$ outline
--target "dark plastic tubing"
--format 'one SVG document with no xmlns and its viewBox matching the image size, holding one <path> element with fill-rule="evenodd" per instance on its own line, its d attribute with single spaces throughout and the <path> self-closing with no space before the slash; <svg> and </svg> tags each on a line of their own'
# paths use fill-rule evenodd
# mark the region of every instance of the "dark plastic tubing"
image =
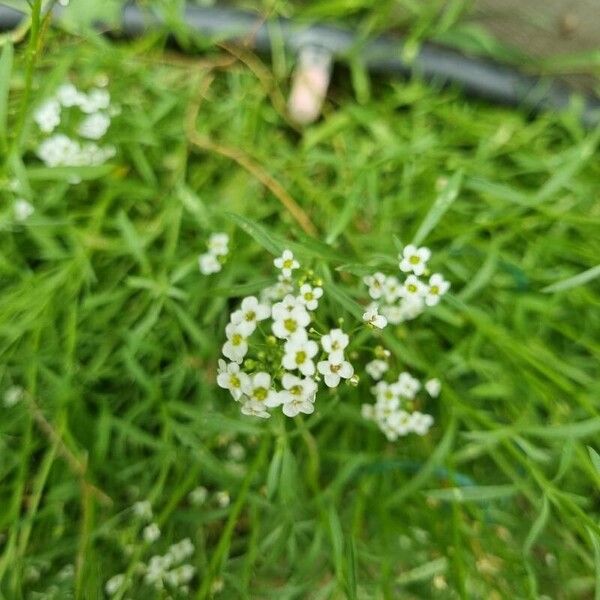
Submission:
<svg viewBox="0 0 600 600">
<path fill-rule="evenodd" d="M 600 101 L 597 97 L 576 94 L 567 86 L 553 80 L 526 75 L 513 68 L 488 60 L 470 57 L 443 47 L 424 43 L 410 65 L 402 58 L 403 38 L 399 36 L 383 36 L 361 42 L 351 30 L 325 25 L 315 24 L 305 25 L 281 18 L 265 21 L 258 15 L 229 8 L 211 8 L 188 6 L 185 11 L 185 21 L 190 30 L 206 38 L 222 41 L 241 42 L 259 52 L 266 53 L 271 50 L 272 39 L 281 40 L 288 49 L 295 52 L 305 45 L 316 45 L 328 50 L 335 58 L 343 60 L 350 55 L 359 57 L 368 72 L 400 77 L 416 74 L 431 82 L 444 85 L 457 85 L 470 95 L 501 104 L 520 107 L 535 112 L 542 110 L 557 112 L 566 109 L 576 96 L 582 98 L 581 120 L 585 127 L 592 128 L 600 122 Z M 134 36 L 165 27 L 164 21 L 150 10 L 128 4 L 123 10 L 120 32 L 127 36 Z M 13 9 L 0 6 L 0 29 L 10 29 L 18 25 L 23 15 Z M 59 19 L 61 11 L 57 9 L 55 17 Z"/>
</svg>

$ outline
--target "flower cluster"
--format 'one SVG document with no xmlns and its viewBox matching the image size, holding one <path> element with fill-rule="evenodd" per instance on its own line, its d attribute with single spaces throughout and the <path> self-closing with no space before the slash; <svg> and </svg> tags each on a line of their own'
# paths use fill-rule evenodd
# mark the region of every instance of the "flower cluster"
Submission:
<svg viewBox="0 0 600 600">
<path fill-rule="evenodd" d="M 229 252 L 229 236 L 225 233 L 213 233 L 210 237 L 207 244 L 208 252 L 201 254 L 198 258 L 198 263 L 201 274 L 208 275 L 221 271 L 222 265 Z"/>
<path fill-rule="evenodd" d="M 406 276 L 403 282 L 395 275 L 386 275 L 380 272 L 365 277 L 364 282 L 368 287 L 369 296 L 375 301 L 369 307 L 363 318 L 374 327 L 384 328 L 387 323 L 396 324 L 416 318 L 428 307 L 435 306 L 443 295 L 448 291 L 450 285 L 440 273 L 432 273 L 427 281 L 419 277 L 429 275 L 427 264 L 431 256 L 429 248 L 407 245 L 399 256 L 399 269 Z"/>
<path fill-rule="evenodd" d="M 111 117 L 118 113 L 118 109 L 111 106 L 109 92 L 101 88 L 93 88 L 87 94 L 79 90 L 72 83 L 65 83 L 58 88 L 54 96 L 44 101 L 35 111 L 33 117 L 41 133 L 47 136 L 40 143 L 36 152 L 39 158 L 49 167 L 68 166 L 89 166 L 100 165 L 114 156 L 115 148 L 111 146 L 101 146 L 95 143 L 105 135 L 111 123 Z M 62 124 L 63 132 L 55 131 Z"/>
<path fill-rule="evenodd" d="M 170 546 L 164 555 L 154 555 L 149 559 L 147 565 L 141 562 L 136 565 L 134 577 L 142 578 L 144 584 L 158 590 L 177 591 L 181 594 L 187 594 L 189 590 L 189 584 L 195 575 L 195 567 L 184 562 L 194 554 L 194 545 L 188 537 Z M 126 585 L 132 582 L 127 582 L 125 575 L 121 573 L 113 576 L 105 583 L 105 591 L 108 597 L 123 592 Z M 153 513 L 150 501 L 138 501 L 131 507 L 136 519 L 146 522 L 152 519 Z M 152 544 L 159 539 L 161 533 L 157 523 L 150 523 L 143 528 L 142 533 L 143 540 L 147 544 Z"/>
<path fill-rule="evenodd" d="M 280 407 L 286 416 L 293 417 L 300 413 L 309 414 L 313 413 L 319 380 L 331 389 L 337 387 L 342 379 L 347 380 L 353 377 L 354 369 L 345 357 L 344 352 L 349 343 L 349 336 L 338 327 L 320 336 L 312 324 L 323 293 L 320 283 L 307 273 L 294 279 L 294 271 L 301 269 L 291 250 L 285 250 L 281 257 L 275 259 L 274 264 L 280 271 L 278 283 L 263 291 L 260 301 L 255 295 L 244 298 L 240 307 L 230 315 L 230 321 L 225 330 L 227 339 L 221 351 L 230 362 L 219 360 L 218 385 L 229 390 L 234 400 L 240 403 L 243 414 L 265 418 L 270 417 L 272 409 Z"/>
<path fill-rule="evenodd" d="M 376 351 L 377 357 L 365 366 L 367 372 L 377 383 L 370 389 L 375 398 L 375 404 L 362 404 L 362 414 L 364 418 L 374 421 L 391 442 L 410 433 L 425 435 L 433 423 L 433 417 L 416 410 L 420 403 L 416 396 L 423 387 L 431 397 L 437 397 L 441 388 L 439 380 L 431 379 L 422 386 L 420 381 L 404 370 L 394 380 L 391 376 L 384 380 L 385 375 L 389 373 L 389 352 L 379 347 Z"/>
</svg>

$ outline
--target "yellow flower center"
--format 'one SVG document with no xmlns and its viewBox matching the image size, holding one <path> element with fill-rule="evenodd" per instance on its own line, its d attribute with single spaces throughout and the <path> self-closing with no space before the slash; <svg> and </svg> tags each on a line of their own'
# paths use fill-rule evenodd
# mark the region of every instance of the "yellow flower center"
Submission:
<svg viewBox="0 0 600 600">
<path fill-rule="evenodd" d="M 303 364 L 306 361 L 307 357 L 306 352 L 302 351 L 298 351 L 296 354 L 295 362 L 299 365 Z"/>
<path fill-rule="evenodd" d="M 435 286 L 431 286 L 429 292 L 434 295 L 438 295 L 439 293 L 439 287 L 434 285 Z"/>
<path fill-rule="evenodd" d="M 253 311 L 248 311 L 245 315 L 245 320 L 249 322 L 255 320 L 256 316 L 256 313 Z"/>
<path fill-rule="evenodd" d="M 297 330 L 297 322 L 293 319 L 285 319 L 284 322 L 284 326 L 286 330 L 293 333 Z"/>
<path fill-rule="evenodd" d="M 419 264 L 420 262 L 420 257 L 417 255 L 413 255 L 409 258 L 409 262 L 414 265 Z"/>
<path fill-rule="evenodd" d="M 229 378 L 230 384 L 230 386 L 235 388 L 239 388 L 241 384 L 240 379 L 235 375 L 230 375 L 230 380 Z"/>
<path fill-rule="evenodd" d="M 241 334 L 237 333 L 236 333 L 232 336 L 231 341 L 232 345 L 236 346 L 240 345 L 243 341 L 243 337 Z"/>
<path fill-rule="evenodd" d="M 254 388 L 253 397 L 260 401 L 264 401 L 267 397 L 268 391 L 266 388 L 262 387 Z"/>
</svg>

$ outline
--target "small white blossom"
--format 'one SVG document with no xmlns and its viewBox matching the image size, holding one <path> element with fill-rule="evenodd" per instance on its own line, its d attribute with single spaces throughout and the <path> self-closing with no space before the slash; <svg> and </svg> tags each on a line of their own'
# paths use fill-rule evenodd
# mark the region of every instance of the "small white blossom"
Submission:
<svg viewBox="0 0 600 600">
<path fill-rule="evenodd" d="M 318 287 L 313 287 L 309 284 L 303 284 L 300 289 L 300 293 L 297 300 L 306 306 L 307 310 L 312 311 L 316 310 L 318 306 L 318 300 L 322 297 L 323 293 L 322 288 Z"/>
<path fill-rule="evenodd" d="M 214 255 L 210 253 L 204 253 L 199 256 L 198 261 L 200 272 L 205 275 L 209 275 L 221 271 L 222 266 L 218 259 Z"/>
<path fill-rule="evenodd" d="M 99 112 L 88 115 L 81 123 L 78 128 L 78 132 L 80 136 L 88 139 L 97 140 L 104 136 L 110 125 L 111 120 L 106 114 Z"/>
<path fill-rule="evenodd" d="M 282 384 L 284 388 L 279 394 L 283 405 L 282 409 L 284 414 L 289 417 L 293 417 L 300 413 L 311 414 L 314 410 L 314 402 L 317 389 L 317 385 L 315 381 L 308 377 L 302 379 L 289 373 L 285 373 L 282 378 Z"/>
<path fill-rule="evenodd" d="M 146 500 L 136 502 L 132 507 L 134 514 L 141 519 L 148 520 L 152 519 L 153 514 L 152 507 L 150 501 Z"/>
<path fill-rule="evenodd" d="M 228 454 L 229 458 L 237 462 L 240 462 L 244 460 L 246 455 L 246 451 L 243 445 L 239 443 L 233 442 L 228 448 Z"/>
<path fill-rule="evenodd" d="M 400 395 L 404 397 L 409 399 L 413 399 L 419 390 L 421 386 L 420 382 L 415 378 L 411 376 L 408 372 L 402 372 L 399 376 L 397 382 Z"/>
<path fill-rule="evenodd" d="M 399 264 L 400 270 L 407 273 L 411 272 L 418 276 L 424 273 L 429 259 L 431 255 L 431 251 L 425 247 L 418 248 L 413 245 L 409 245 L 404 248 L 402 253 L 399 257 Z"/>
<path fill-rule="evenodd" d="M 170 546 L 168 553 L 171 557 L 174 565 L 180 563 L 191 556 L 194 552 L 194 546 L 189 538 L 185 538 L 177 543 Z"/>
<path fill-rule="evenodd" d="M 291 336 L 285 344 L 284 349 L 285 353 L 282 360 L 282 365 L 285 369 L 290 370 L 298 369 L 304 376 L 312 376 L 315 372 L 315 366 L 312 358 L 318 353 L 318 344 L 314 341 L 308 339 L 306 334 L 303 329 L 301 333 Z"/>
<path fill-rule="evenodd" d="M 393 304 L 400 297 L 401 293 L 401 284 L 399 280 L 396 276 L 389 276 L 385 278 L 384 287 L 384 297 L 387 304 Z"/>
<path fill-rule="evenodd" d="M 218 505 L 222 508 L 226 508 L 230 503 L 230 496 L 228 492 L 229 491 L 224 490 L 220 491 L 219 491 L 215 494 L 215 498 Z"/>
<path fill-rule="evenodd" d="M 368 363 L 365 367 L 366 372 L 375 380 L 379 380 L 383 375 L 388 370 L 389 366 L 387 362 L 383 360 L 379 359 L 374 359 Z"/>
<path fill-rule="evenodd" d="M 9 408 L 14 406 L 22 400 L 24 396 L 24 391 L 22 387 L 18 386 L 12 386 L 7 389 L 4 395 L 3 401 L 5 406 Z"/>
<path fill-rule="evenodd" d="M 425 303 L 429 306 L 435 306 L 439 301 L 442 295 L 446 294 L 451 284 L 445 280 L 441 274 L 435 273 L 430 277 L 428 286 L 426 290 Z"/>
<path fill-rule="evenodd" d="M 399 407 L 401 392 L 398 382 L 390 384 L 383 381 L 379 381 L 372 391 L 376 397 L 379 404 L 387 409 L 394 410 Z"/>
<path fill-rule="evenodd" d="M 213 233 L 210 237 L 207 244 L 210 253 L 216 256 L 225 256 L 228 254 L 229 250 L 228 246 L 229 242 L 229 238 L 228 234 L 224 233 Z"/>
<path fill-rule="evenodd" d="M 244 386 L 244 394 L 248 397 L 251 402 L 262 404 L 265 407 L 275 407 L 280 405 L 280 400 L 277 392 L 271 388 L 271 376 L 265 372 L 259 372 L 249 376 Z"/>
<path fill-rule="evenodd" d="M 82 111 L 87 114 L 93 114 L 100 110 L 108 109 L 110 105 L 110 96 L 107 90 L 99 88 L 93 88 L 87 95 L 83 94 L 78 105 Z"/>
<path fill-rule="evenodd" d="M 247 336 L 251 335 L 256 328 L 257 322 L 269 318 L 271 314 L 271 310 L 268 305 L 259 303 L 258 299 L 252 295 L 243 299 L 240 309 L 231 314 L 231 323 L 235 324 L 241 332 Z"/>
<path fill-rule="evenodd" d="M 384 329 L 387 325 L 387 320 L 385 316 L 379 314 L 378 306 L 374 303 L 367 307 L 366 311 L 363 315 L 363 321 L 369 325 L 375 328 Z"/>
<path fill-rule="evenodd" d="M 410 418 L 410 427 L 413 432 L 417 434 L 422 436 L 427 434 L 434 421 L 433 417 L 431 415 L 425 414 L 415 411 Z"/>
<path fill-rule="evenodd" d="M 386 277 L 382 272 L 377 272 L 374 274 L 363 278 L 364 283 L 368 286 L 369 290 L 368 291 L 372 299 L 376 300 L 382 297 L 384 290 L 384 286 L 386 281 Z"/>
<path fill-rule="evenodd" d="M 261 418 L 270 418 L 270 414 L 265 408 L 264 403 L 257 401 L 251 400 L 243 396 L 242 401 L 241 411 L 243 415 L 249 416 L 253 416 Z"/>
<path fill-rule="evenodd" d="M 289 249 L 283 250 L 282 256 L 275 259 L 274 262 L 275 267 L 281 270 L 282 274 L 287 278 L 292 277 L 292 271 L 299 268 L 299 263 L 294 257 L 293 253 Z"/>
<path fill-rule="evenodd" d="M 401 289 L 401 294 L 403 298 L 408 299 L 421 298 L 426 295 L 427 290 L 427 286 L 420 280 L 414 275 L 409 275 L 406 279 Z"/>
<path fill-rule="evenodd" d="M 148 543 L 152 543 L 156 541 L 160 537 L 161 533 L 160 529 L 156 523 L 151 523 L 143 529 L 143 536 L 144 540 Z"/>
<path fill-rule="evenodd" d="M 342 359 L 345 349 L 348 345 L 349 341 L 349 336 L 339 329 L 333 329 L 321 338 L 321 344 L 326 354 L 327 352 L 331 360 L 332 357 Z"/>
<path fill-rule="evenodd" d="M 372 420 L 374 417 L 374 406 L 371 404 L 362 404 L 361 407 L 361 415 L 364 419 L 368 420 Z"/>
<path fill-rule="evenodd" d="M 387 420 L 387 426 L 391 429 L 392 435 L 395 434 L 401 436 L 407 435 L 412 429 L 412 415 L 404 410 L 400 410 L 390 415 Z"/>
<path fill-rule="evenodd" d="M 310 317 L 304 305 L 300 303 L 292 295 L 288 295 L 281 302 L 274 304 L 271 311 L 273 320 L 272 329 L 274 335 L 279 338 L 286 339 L 297 333 L 309 325 L 310 321 Z"/>
<path fill-rule="evenodd" d="M 13 209 L 14 216 L 17 221 L 24 221 L 28 219 L 35 211 L 33 205 L 26 200 L 22 199 L 18 199 L 14 202 Z"/>
<path fill-rule="evenodd" d="M 68 108 L 78 106 L 83 100 L 85 96 L 71 83 L 64 83 L 56 90 L 56 97 L 62 106 Z"/>
<path fill-rule="evenodd" d="M 205 503 L 208 496 L 208 490 L 203 486 L 198 486 L 193 490 L 189 493 L 188 498 L 191 504 L 195 506 L 200 506 Z"/>
<path fill-rule="evenodd" d="M 341 378 L 345 379 L 349 379 L 354 375 L 354 370 L 351 364 L 336 354 L 330 354 L 328 360 L 320 361 L 317 365 L 317 369 L 324 377 L 325 384 L 331 388 L 338 386 Z"/>
<path fill-rule="evenodd" d="M 434 398 L 438 397 L 441 390 L 441 383 L 437 378 L 433 378 L 429 380 L 424 384 L 425 389 L 430 396 Z"/>
<path fill-rule="evenodd" d="M 237 325 L 231 323 L 226 326 L 225 330 L 227 341 L 222 348 L 222 352 L 224 356 L 234 362 L 241 363 L 248 350 L 248 346 L 246 337 Z"/>
<path fill-rule="evenodd" d="M 58 101 L 52 98 L 47 100 L 36 109 L 33 118 L 42 132 L 47 133 L 51 133 L 60 123 L 60 105 Z"/>
<path fill-rule="evenodd" d="M 239 364 L 235 362 L 227 363 L 221 359 L 219 359 L 219 369 L 217 377 L 217 384 L 222 388 L 229 390 L 231 394 L 236 401 L 242 396 L 243 390 L 248 381 L 248 375 L 241 370 Z"/>
<path fill-rule="evenodd" d="M 125 582 L 125 578 L 124 574 L 117 574 L 108 580 L 105 585 L 105 591 L 107 595 L 111 596 L 117 593 L 121 588 Z"/>
</svg>

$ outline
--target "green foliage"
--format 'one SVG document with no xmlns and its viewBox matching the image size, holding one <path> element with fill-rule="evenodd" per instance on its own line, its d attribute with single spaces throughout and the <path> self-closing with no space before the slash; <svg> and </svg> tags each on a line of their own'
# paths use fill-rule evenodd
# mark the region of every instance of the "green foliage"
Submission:
<svg viewBox="0 0 600 600">
<path fill-rule="evenodd" d="M 600 421 L 600 315 L 597 133 L 585 133 L 573 112 L 531 119 L 517 111 L 465 100 L 457 90 L 441 91 L 420 82 L 367 81 L 359 64 L 352 64 L 352 82 L 337 78 L 322 120 L 301 132 L 291 129 L 273 98 L 288 91 L 284 72 L 292 57 L 278 57 L 282 78 L 270 78 L 240 62 L 213 72 L 215 79 L 202 103 L 195 126 L 200 134 L 249 156 L 279 182 L 311 218 L 320 236 L 304 235 L 285 208 L 254 176 L 221 154 L 195 148 L 187 139 L 184 122 L 217 51 L 184 61 L 164 49 L 161 35 L 128 42 L 75 38 L 50 29 L 32 93 L 36 103 L 68 76 L 86 86 L 105 73 L 125 126 L 109 130 L 110 141 L 120 150 L 109 166 L 48 169 L 35 158 L 36 132 L 25 120 L 25 152 L 2 163 L 0 221 L 0 392 L 21 385 L 27 394 L 15 407 L 0 406 L 0 597 L 19 599 L 58 586 L 57 597 L 97 598 L 109 577 L 124 571 L 133 582 L 135 564 L 189 535 L 197 549 L 192 597 L 210 597 L 215 581 L 224 581 L 223 598 L 492 598 L 519 597 L 589 598 L 600 593 L 597 450 Z M 435 264 L 452 281 L 451 297 L 422 318 L 385 331 L 382 341 L 413 374 L 441 378 L 443 392 L 432 408 L 437 422 L 427 438 L 408 437 L 391 444 L 359 414 L 369 383 L 320 397 L 317 412 L 301 423 L 276 419 L 265 423 L 246 418 L 213 380 L 228 311 L 240 296 L 257 292 L 271 279 L 273 255 L 287 245 L 323 279 L 331 318 L 359 315 L 364 273 L 394 267 L 400 241 L 419 240 L 433 249 Z M 367 2 L 312 2 L 297 10 L 306 18 L 356 18 L 366 33 L 382 29 L 396 2 L 382 2 L 380 12 L 367 10 Z M 10 95 L 0 76 L 0 136 L 10 132 L 20 106 L 25 62 L 21 48 L 3 47 L 0 73 L 12 72 Z M 393 24 L 414 23 L 414 45 L 427 33 L 449 31 L 463 4 L 455 1 L 450 16 L 403 1 L 407 13 Z M 221 229 L 232 236 L 232 250 L 221 274 L 201 277 L 195 261 L 210 233 Z M 152 548 L 145 548 L 128 508 L 139 499 L 151 500 L 162 535 Z M 23 223 L 13 219 L 12 204 L 18 196 L 31 201 L 36 212 Z M 234 440 L 246 447 L 247 459 L 236 463 L 227 453 Z M 188 496 L 200 484 L 210 491 L 206 504 L 195 505 Z M 216 491 L 227 490 L 233 499 L 227 508 L 214 501 Z M 73 580 L 60 579 L 61 568 L 75 564 Z M 279 13 L 293 10 L 276 2 Z"/>
</svg>

